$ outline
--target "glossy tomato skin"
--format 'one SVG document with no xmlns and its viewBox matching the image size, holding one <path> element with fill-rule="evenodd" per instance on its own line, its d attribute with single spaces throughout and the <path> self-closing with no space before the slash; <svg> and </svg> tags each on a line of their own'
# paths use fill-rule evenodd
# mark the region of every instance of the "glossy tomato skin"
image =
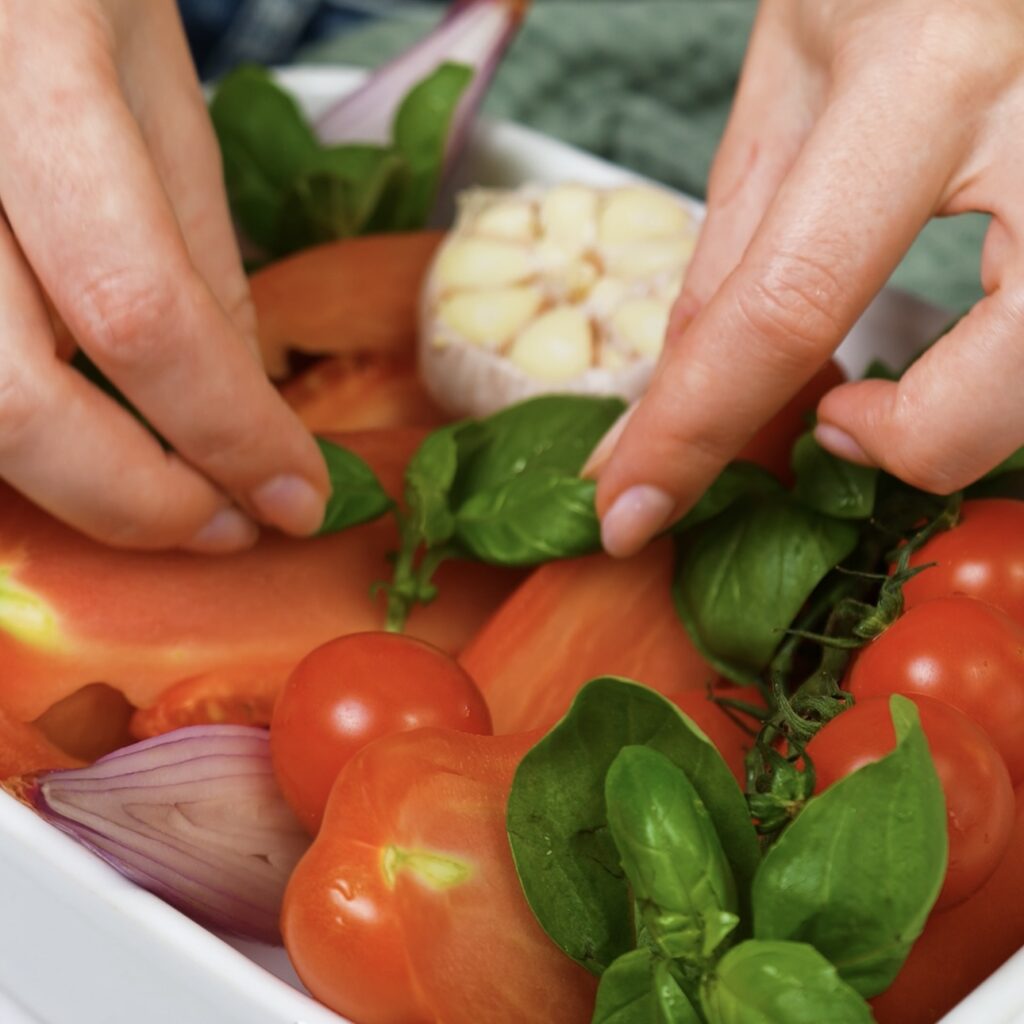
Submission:
<svg viewBox="0 0 1024 1024">
<path fill-rule="evenodd" d="M 918 696 L 914 699 L 946 799 L 949 846 L 949 859 L 946 877 L 935 908 L 939 910 L 958 904 L 978 891 L 999 865 L 1007 849 L 1013 831 L 1016 809 L 1014 794 L 1006 766 L 985 733 L 966 716 L 941 702 Z M 896 746 L 888 698 L 873 698 L 860 701 L 824 727 L 807 746 L 816 774 L 816 792 L 820 792 L 864 765 L 877 761 Z"/>
<path fill-rule="evenodd" d="M 277 701 L 271 725 L 271 753 L 275 775 L 288 802 L 313 835 L 318 830 L 331 787 L 341 768 L 368 742 L 388 734 L 432 726 L 484 734 L 492 732 L 488 707 L 469 675 L 451 657 L 431 645 L 408 636 L 382 632 L 369 632 L 342 636 L 315 649 L 301 661 L 289 677 Z"/>
<path fill-rule="evenodd" d="M 1000 610 L 974 598 L 955 596 L 932 599 L 907 611 L 857 655 L 846 685 L 857 700 L 896 693 L 931 697 L 957 708 L 985 731 L 1006 762 L 1014 786 L 1024 781 L 1024 629 Z"/>
<path fill-rule="evenodd" d="M 368 745 L 343 769 L 333 788 L 320 833 L 292 875 L 283 901 L 282 928 L 285 946 L 301 979 L 316 997 L 338 1013 L 362 1024 L 523 1024 L 586 1024 L 590 1019 L 597 979 L 559 952 L 531 914 L 516 874 L 505 829 L 505 809 L 516 766 L 541 734 L 485 737 L 434 728 L 387 736 Z"/>
<path fill-rule="evenodd" d="M 1024 625 L 1024 501 L 1008 499 L 978 499 L 964 501 L 958 526 L 934 536 L 910 560 L 910 566 L 923 566 L 935 563 L 912 578 L 903 587 L 905 609 L 913 608 L 932 598 L 957 594 L 975 597 L 1001 609 L 1019 624 Z"/>
</svg>

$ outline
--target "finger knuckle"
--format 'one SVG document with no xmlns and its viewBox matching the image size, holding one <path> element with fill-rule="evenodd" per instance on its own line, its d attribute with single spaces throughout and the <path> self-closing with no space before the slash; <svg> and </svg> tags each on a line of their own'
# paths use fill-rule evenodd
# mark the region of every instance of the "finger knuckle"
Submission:
<svg viewBox="0 0 1024 1024">
<path fill-rule="evenodd" d="M 796 368 L 820 361 L 822 349 L 834 347 L 845 331 L 841 311 L 843 289 L 839 278 L 823 259 L 799 253 L 781 251 L 776 253 L 758 275 L 736 295 L 739 314 L 756 339 L 761 339 L 771 347 L 776 358 L 790 356 Z"/>
<path fill-rule="evenodd" d="M 175 322 L 181 301 L 181 292 L 175 288 L 169 275 L 146 270 L 125 269 L 104 273 L 87 282 L 80 294 L 77 306 L 80 337 L 109 363 L 120 369 L 133 370 L 150 362 L 162 346 L 170 325 Z"/>
</svg>

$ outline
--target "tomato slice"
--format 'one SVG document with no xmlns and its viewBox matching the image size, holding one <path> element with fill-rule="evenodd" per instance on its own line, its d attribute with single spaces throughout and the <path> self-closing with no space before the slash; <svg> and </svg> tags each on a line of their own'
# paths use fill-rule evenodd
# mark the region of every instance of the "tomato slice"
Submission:
<svg viewBox="0 0 1024 1024">
<path fill-rule="evenodd" d="M 639 681 L 670 697 L 690 691 L 704 691 L 717 675 L 699 655 L 674 610 L 671 594 L 673 555 L 671 541 L 663 538 L 632 559 L 616 560 L 602 554 L 552 563 L 537 569 L 486 624 L 459 659 L 476 682 L 489 705 L 496 734 L 550 727 L 568 708 L 577 691 L 594 676 L 618 675 Z"/>
</svg>

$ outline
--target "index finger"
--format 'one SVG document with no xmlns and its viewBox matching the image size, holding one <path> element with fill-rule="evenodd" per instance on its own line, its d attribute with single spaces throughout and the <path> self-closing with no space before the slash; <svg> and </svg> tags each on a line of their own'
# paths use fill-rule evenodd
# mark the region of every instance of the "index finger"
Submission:
<svg viewBox="0 0 1024 1024">
<path fill-rule="evenodd" d="M 949 128 L 948 110 L 933 95 L 925 102 L 906 89 L 883 121 L 874 117 L 869 95 L 860 89 L 840 95 L 826 110 L 763 219 L 741 261 L 709 303 L 677 335 L 669 337 L 651 387 L 631 417 L 600 476 L 597 499 L 606 550 L 615 555 L 630 555 L 695 501 L 730 459 L 821 367 L 880 288 L 939 203 L 964 140 Z"/>
<path fill-rule="evenodd" d="M 0 131 L 5 139 L 5 158 L 0 163 L 0 197 L 26 257 L 81 346 L 186 460 L 265 521 L 294 533 L 311 533 L 320 523 L 328 487 L 326 469 L 313 440 L 270 385 L 255 356 L 195 268 L 138 127 L 121 94 L 117 71 L 105 42 L 82 15 L 67 14 L 68 30 L 55 34 L 36 23 L 50 5 L 33 3 L 19 7 L 29 25 L 18 25 L 18 33 L 50 40 L 46 61 L 26 50 L 1 73 Z"/>
</svg>

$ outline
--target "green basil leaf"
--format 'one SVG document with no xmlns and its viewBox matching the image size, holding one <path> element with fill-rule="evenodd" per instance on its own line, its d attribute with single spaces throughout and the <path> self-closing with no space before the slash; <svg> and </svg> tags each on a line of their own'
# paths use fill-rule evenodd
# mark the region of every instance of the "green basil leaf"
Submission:
<svg viewBox="0 0 1024 1024">
<path fill-rule="evenodd" d="M 808 507 L 824 514 L 844 519 L 862 519 L 870 517 L 874 508 L 876 489 L 879 472 L 877 468 L 860 466 L 834 456 L 819 445 L 811 432 L 799 437 L 794 448 L 792 459 L 796 480 L 794 491 L 797 498 Z"/>
<path fill-rule="evenodd" d="M 836 965 L 841 976 L 866 998 L 884 991 L 895 977 L 920 932 L 942 885 L 947 861 L 947 823 L 942 789 L 913 702 L 895 695 L 889 701 L 898 746 L 882 760 L 864 766 L 812 799 L 765 856 L 753 882 L 754 935 L 758 938 L 809 942 Z"/>
<path fill-rule="evenodd" d="M 898 381 L 901 375 L 900 372 L 881 359 L 873 359 L 865 370 L 863 375 L 863 379 L 876 379 L 894 382 Z"/>
<path fill-rule="evenodd" d="M 282 189 L 268 179 L 261 168 L 253 161 L 242 147 L 229 138 L 223 138 L 221 142 L 223 174 L 232 214 L 249 240 L 269 252 L 274 251 L 282 218 L 284 195 Z"/>
<path fill-rule="evenodd" d="M 600 548 L 600 525 L 594 506 L 595 482 L 574 476 L 566 477 L 548 470 L 539 470 L 528 475 L 518 476 L 500 486 L 475 493 L 458 508 L 455 515 L 455 535 L 462 546 L 477 558 L 488 563 L 507 566 L 528 566 L 551 560 L 590 553 Z"/>
<path fill-rule="evenodd" d="M 437 429 L 427 437 L 414 454 L 405 471 L 404 492 L 412 527 L 425 544 L 433 546 L 450 539 L 455 529 L 455 521 L 451 506 L 450 494 L 461 460 L 465 460 L 483 440 L 483 432 L 475 421 L 463 421 Z"/>
<path fill-rule="evenodd" d="M 699 1024 L 700 1019 L 683 990 L 673 976 L 668 962 L 646 949 L 638 949 L 622 955 L 603 973 L 598 988 L 592 1024 Z"/>
<path fill-rule="evenodd" d="M 754 463 L 740 461 L 728 464 L 699 500 L 673 528 L 673 532 L 680 532 L 694 527 L 715 517 L 741 499 L 753 498 L 766 494 L 777 493 L 783 490 L 782 485 L 774 475 Z"/>
<path fill-rule="evenodd" d="M 378 518 L 393 506 L 392 500 L 383 489 L 370 466 L 361 458 L 348 450 L 318 437 L 317 442 L 327 465 L 331 486 L 331 495 L 328 501 L 324 520 L 318 532 L 321 535 L 340 531 Z"/>
<path fill-rule="evenodd" d="M 665 957 L 687 959 L 697 964 L 710 957 L 739 922 L 736 887 L 728 861 L 707 811 L 685 772 L 659 752 L 645 746 L 626 746 L 619 752 L 608 771 L 605 782 L 606 813 L 611 834 L 633 894 L 646 940 Z"/>
<path fill-rule="evenodd" d="M 283 192 L 274 249 L 281 254 L 362 233 L 373 216 L 390 185 L 403 168 L 403 160 L 389 150 L 371 146 L 344 146 L 319 151 Z"/>
<path fill-rule="evenodd" d="M 677 610 L 698 648 L 713 665 L 730 678 L 745 683 L 753 682 L 772 656 L 802 605 L 823 577 L 854 549 L 860 532 L 854 524 L 823 516 L 784 494 L 736 504 L 706 524 L 684 536 L 674 592 Z"/>
<path fill-rule="evenodd" d="M 747 892 L 760 855 L 743 794 L 712 742 L 669 701 L 644 686 L 608 676 L 590 682 L 580 691 L 566 716 L 522 760 L 515 776 L 507 808 L 507 827 L 514 860 L 528 903 L 547 934 L 571 957 L 598 974 L 635 945 L 632 896 L 608 825 L 604 788 L 607 771 L 624 745 L 647 745 L 684 770 L 713 822 L 740 893 Z"/>
<path fill-rule="evenodd" d="M 749 940 L 728 951 L 706 978 L 701 992 L 701 1004 L 709 1024 L 863 1024 L 870 1024 L 874 1019 L 869 1006 L 858 993 L 840 978 L 834 966 L 812 946 L 794 942 Z"/>
<path fill-rule="evenodd" d="M 473 70 L 468 66 L 445 62 L 409 92 L 396 113 L 393 131 L 394 144 L 397 151 L 405 160 L 408 174 L 392 214 L 392 226 L 396 230 L 422 228 L 426 224 L 433 207 L 441 177 L 449 135 L 449 127 L 459 102 L 472 80 Z"/>
<path fill-rule="evenodd" d="M 454 505 L 458 506 L 476 493 L 498 489 L 518 477 L 546 470 L 567 477 L 577 477 L 593 449 L 626 408 L 621 399 L 573 395 L 547 395 L 513 405 L 479 422 L 486 439 L 470 456 L 460 461 L 459 472 L 453 488 Z"/>
</svg>

